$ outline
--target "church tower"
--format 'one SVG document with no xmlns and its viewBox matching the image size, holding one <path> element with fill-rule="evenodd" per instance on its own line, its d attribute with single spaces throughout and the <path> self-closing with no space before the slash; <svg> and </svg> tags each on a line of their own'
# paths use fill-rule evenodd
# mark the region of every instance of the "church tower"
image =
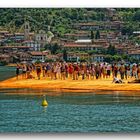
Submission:
<svg viewBox="0 0 140 140">
<path fill-rule="evenodd" d="M 25 40 L 29 40 L 30 27 L 29 22 L 25 22 L 24 27 L 24 34 Z"/>
</svg>

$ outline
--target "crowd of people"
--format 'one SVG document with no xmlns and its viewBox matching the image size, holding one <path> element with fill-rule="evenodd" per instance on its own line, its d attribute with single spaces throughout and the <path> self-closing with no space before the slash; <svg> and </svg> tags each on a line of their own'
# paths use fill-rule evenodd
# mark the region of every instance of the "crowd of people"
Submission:
<svg viewBox="0 0 140 140">
<path fill-rule="evenodd" d="M 77 80 L 82 79 L 82 80 L 86 79 L 90 80 L 97 79 L 103 79 L 112 77 L 113 78 L 118 78 L 118 77 L 122 80 L 134 77 L 136 79 L 140 79 L 140 64 L 133 64 L 133 65 L 121 63 L 122 64 L 113 63 L 115 64 L 101 63 L 75 63 L 57 62 L 51 62 L 51 63 L 29 64 L 17 64 L 16 72 L 17 78 L 18 79 L 20 72 L 20 68 L 22 72 L 22 79 L 32 79 L 37 77 L 38 79 L 45 78 L 49 78 L 52 80 L 60 79 L 63 80 L 68 79 Z"/>
</svg>

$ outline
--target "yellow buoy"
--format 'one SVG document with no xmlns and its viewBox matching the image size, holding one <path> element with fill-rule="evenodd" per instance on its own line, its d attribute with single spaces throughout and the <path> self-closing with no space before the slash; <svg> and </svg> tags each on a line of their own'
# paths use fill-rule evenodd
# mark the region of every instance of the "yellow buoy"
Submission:
<svg viewBox="0 0 140 140">
<path fill-rule="evenodd" d="M 42 106 L 48 106 L 48 103 L 45 98 L 42 102 Z"/>
</svg>

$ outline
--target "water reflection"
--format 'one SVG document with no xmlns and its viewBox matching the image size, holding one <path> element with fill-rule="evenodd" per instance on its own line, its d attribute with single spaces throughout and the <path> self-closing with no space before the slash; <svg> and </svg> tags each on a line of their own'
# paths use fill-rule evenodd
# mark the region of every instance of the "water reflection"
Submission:
<svg viewBox="0 0 140 140">
<path fill-rule="evenodd" d="M 102 104 L 121 103 L 134 102 L 140 100 L 140 93 L 138 92 L 132 92 L 108 91 L 99 91 L 87 93 L 72 93 L 58 92 L 54 92 L 46 90 L 38 89 L 1 89 L 0 92 L 0 99 L 9 98 L 16 98 L 21 99 L 26 98 L 27 100 L 32 99 L 42 101 L 42 95 L 46 95 L 47 102 L 49 100 L 53 102 L 57 102 L 65 104 L 72 104 L 83 105 Z M 41 106 L 41 103 L 40 104 Z"/>
<path fill-rule="evenodd" d="M 44 111 L 41 112 L 46 113 L 47 111 L 47 106 L 42 106 L 42 110 Z"/>
</svg>

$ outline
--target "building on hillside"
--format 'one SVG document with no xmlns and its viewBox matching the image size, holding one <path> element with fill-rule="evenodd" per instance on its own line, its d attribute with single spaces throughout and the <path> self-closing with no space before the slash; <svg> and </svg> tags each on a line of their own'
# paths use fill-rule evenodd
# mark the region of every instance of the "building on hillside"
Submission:
<svg viewBox="0 0 140 140">
<path fill-rule="evenodd" d="M 65 43 L 62 47 L 62 49 L 69 50 L 67 51 L 76 50 L 83 51 L 94 50 L 98 51 L 99 50 L 105 49 L 109 46 L 98 45 L 96 45 L 88 44 L 90 45 L 86 44 L 88 45 L 84 44 L 70 43 Z"/>
<path fill-rule="evenodd" d="M 82 44 L 91 44 L 92 42 L 92 40 L 90 39 L 79 39 L 75 41 L 75 43 Z"/>
<path fill-rule="evenodd" d="M 75 28 L 79 30 L 99 30 L 100 28 L 100 24 L 96 22 L 91 22 L 93 23 L 87 22 L 89 23 L 86 22 L 84 23 L 76 23 L 72 26 Z"/>
<path fill-rule="evenodd" d="M 134 51 L 129 51 L 128 54 L 131 58 L 135 59 L 140 60 L 140 50 L 132 50 Z"/>
<path fill-rule="evenodd" d="M 5 36 L 10 33 L 8 32 L 10 31 L 5 31 L 7 30 L 3 31 L 0 31 L 0 35 Z"/>
<path fill-rule="evenodd" d="M 64 35 L 64 37 L 70 40 L 74 40 L 85 39 L 89 39 L 90 37 L 90 33 L 86 33 L 88 32 L 84 33 L 68 33 Z"/>
<path fill-rule="evenodd" d="M 75 61 L 77 62 L 84 59 L 87 60 L 89 59 L 89 54 L 87 53 L 76 53 L 70 52 L 69 54 L 68 52 L 67 59 L 67 60 L 72 62 Z"/>
<path fill-rule="evenodd" d="M 11 59 L 13 59 L 7 54 L 0 54 L 0 62 L 4 62 L 8 63 L 12 61 Z"/>
<path fill-rule="evenodd" d="M 93 43 L 94 45 L 98 45 L 107 46 L 108 45 L 108 41 L 105 39 L 94 39 Z"/>
<path fill-rule="evenodd" d="M 87 31 L 96 30 L 118 30 L 119 31 L 123 26 L 123 22 L 121 21 L 104 21 L 100 22 L 90 22 L 80 23 L 76 23 L 73 25 L 73 29 L 74 28 L 78 30 L 89 30 Z"/>
<path fill-rule="evenodd" d="M 26 52 L 30 51 L 31 47 L 25 46 L 1 46 L 0 48 L 0 52 L 3 53 L 17 52 Z"/>
<path fill-rule="evenodd" d="M 24 45 L 32 48 L 32 51 L 40 51 L 41 44 L 36 41 L 31 40 L 27 40 L 22 43 Z"/>
<path fill-rule="evenodd" d="M 26 61 L 27 62 L 31 62 L 32 60 L 31 54 L 30 54 L 26 52 L 18 52 L 15 54 L 19 62 Z"/>
<path fill-rule="evenodd" d="M 89 58 L 89 54 L 87 53 L 82 53 L 84 52 L 80 53 L 76 52 L 75 53 L 73 52 L 68 52 L 67 55 L 67 61 L 72 62 L 78 62 L 82 59 L 84 59 L 88 60 Z M 60 60 L 63 60 L 63 54 L 61 53 L 59 54 L 58 55 Z"/>
<path fill-rule="evenodd" d="M 43 48 L 46 44 L 48 39 L 47 34 L 44 30 L 40 30 L 39 33 L 35 34 L 35 41 L 37 41 L 40 45 L 41 43 L 40 47 Z"/>
<path fill-rule="evenodd" d="M 45 62 L 45 60 L 48 54 L 48 52 L 44 52 L 36 51 L 32 51 L 31 53 L 30 51 L 32 62 L 41 61 L 41 62 Z"/>
<path fill-rule="evenodd" d="M 104 62 L 105 55 L 101 54 L 95 54 L 91 56 L 91 61 L 94 62 Z"/>
<path fill-rule="evenodd" d="M 107 8 L 106 13 L 107 19 L 113 21 L 120 20 L 121 19 L 119 15 L 119 13 L 118 15 L 116 9 L 112 8 Z"/>
<path fill-rule="evenodd" d="M 13 37 L 10 38 L 14 40 L 12 41 L 18 42 L 16 43 L 20 43 L 24 41 L 24 33 L 15 33 Z"/>
<path fill-rule="evenodd" d="M 94 54 L 89 56 L 89 54 L 87 53 L 79 53 L 81 52 L 77 53 L 79 52 L 76 53 L 72 52 L 68 52 L 67 55 L 67 61 L 72 62 L 79 62 L 81 60 L 85 60 L 95 62 L 104 62 L 105 55 L 101 54 Z M 63 54 L 59 54 L 60 60 L 64 59 L 63 58 Z"/>
</svg>

